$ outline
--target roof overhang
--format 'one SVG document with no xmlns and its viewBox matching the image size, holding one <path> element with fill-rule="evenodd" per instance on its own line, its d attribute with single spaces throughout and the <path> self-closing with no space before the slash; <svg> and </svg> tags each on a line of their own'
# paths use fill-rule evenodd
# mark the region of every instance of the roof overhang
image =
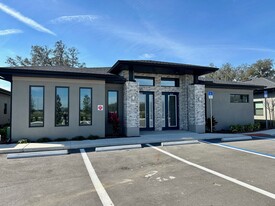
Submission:
<svg viewBox="0 0 275 206">
<path fill-rule="evenodd" d="M 194 65 L 184 64 L 166 62 L 150 61 L 140 61 L 122 60 L 118 60 L 109 71 L 111 73 L 115 74 L 119 74 L 122 70 L 126 70 L 133 69 L 134 72 L 144 73 L 163 74 L 171 74 L 182 75 L 187 74 L 199 76 L 214 72 L 218 70 L 218 68 L 212 67 Z"/>
<path fill-rule="evenodd" d="M 230 82 L 226 83 L 218 83 L 211 81 L 199 81 L 204 84 L 205 84 L 205 87 L 208 88 L 214 88 L 231 89 L 238 89 L 255 90 L 261 90 L 265 88 L 265 86 L 255 85 L 248 84 L 234 83 L 232 82 L 231 84 Z"/>
<path fill-rule="evenodd" d="M 30 69 L 16 68 L 5 67 L 1 67 L 0 70 L 0 76 L 4 77 L 5 80 L 11 81 L 11 77 L 13 76 L 30 77 L 41 77 L 56 78 L 77 79 L 101 80 L 105 81 L 108 83 L 124 83 L 126 80 L 122 77 L 114 75 L 108 75 L 102 74 L 90 73 L 71 71 L 54 71 L 39 69 L 34 70 Z"/>
</svg>

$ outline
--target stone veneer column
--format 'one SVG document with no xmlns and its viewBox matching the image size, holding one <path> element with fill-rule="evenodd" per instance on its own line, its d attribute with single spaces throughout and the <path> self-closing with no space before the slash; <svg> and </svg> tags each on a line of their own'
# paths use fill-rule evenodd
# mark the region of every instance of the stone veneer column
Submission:
<svg viewBox="0 0 275 206">
<path fill-rule="evenodd" d="M 124 119 L 125 135 L 128 136 L 139 136 L 139 86 L 136 82 L 128 81 L 124 83 Z"/>
<path fill-rule="evenodd" d="M 205 131 L 205 86 L 203 85 L 196 84 L 194 85 L 189 85 L 188 88 L 188 123 L 189 131 L 191 131 L 199 133 L 204 133 Z"/>
</svg>

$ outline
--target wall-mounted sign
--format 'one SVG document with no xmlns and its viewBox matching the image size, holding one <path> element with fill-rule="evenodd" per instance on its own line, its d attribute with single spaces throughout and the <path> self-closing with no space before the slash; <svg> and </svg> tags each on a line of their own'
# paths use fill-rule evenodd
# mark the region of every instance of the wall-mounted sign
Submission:
<svg viewBox="0 0 275 206">
<path fill-rule="evenodd" d="M 213 99 L 214 93 L 211 91 L 208 92 L 208 97 L 209 99 Z"/>
<path fill-rule="evenodd" d="M 103 111 L 103 105 L 98 105 L 97 108 L 98 111 Z"/>
</svg>

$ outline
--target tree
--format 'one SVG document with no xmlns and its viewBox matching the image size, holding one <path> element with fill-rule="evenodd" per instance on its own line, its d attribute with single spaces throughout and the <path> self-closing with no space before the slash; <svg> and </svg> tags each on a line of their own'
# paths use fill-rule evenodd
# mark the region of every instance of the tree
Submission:
<svg viewBox="0 0 275 206">
<path fill-rule="evenodd" d="M 15 66 L 13 67 L 22 66 L 60 66 L 81 67 L 85 67 L 85 63 L 80 63 L 78 58 L 78 54 L 79 54 L 78 50 L 74 47 L 67 48 L 65 44 L 64 44 L 61 40 L 56 42 L 54 48 L 49 48 L 46 46 L 40 46 L 36 45 L 31 47 L 31 49 L 30 58 L 25 58 L 18 56 L 14 58 L 10 57 L 7 58 L 6 63 L 10 66 Z"/>
<path fill-rule="evenodd" d="M 213 73 L 206 75 L 207 78 L 215 79 L 219 80 L 230 81 L 234 81 L 236 78 L 236 71 L 234 67 L 229 63 L 225 63 L 227 64 L 223 64 L 221 68 L 217 71 Z"/>
<path fill-rule="evenodd" d="M 260 78 L 258 77 L 274 78 L 274 76 L 273 61 L 272 59 L 262 59 L 264 60 L 259 60 L 255 63 L 251 65 L 251 66 L 247 71 L 247 75 L 251 78 L 256 77 Z"/>
<path fill-rule="evenodd" d="M 87 95 L 85 95 L 83 99 L 83 111 L 86 116 L 90 116 L 91 112 L 91 98 Z"/>
<path fill-rule="evenodd" d="M 61 99 L 59 95 L 57 95 L 56 98 L 56 109 L 55 107 L 56 113 L 56 120 L 55 120 L 57 125 L 63 124 L 62 123 L 63 115 L 62 106 Z"/>
<path fill-rule="evenodd" d="M 275 76 L 275 71 L 273 68 L 273 60 L 271 59 L 262 59 L 264 60 L 259 60 L 255 63 L 251 65 L 245 64 L 243 64 L 234 68 L 230 63 L 227 63 L 221 66 L 221 68 L 217 71 L 213 73 L 206 75 L 207 78 L 218 79 L 216 80 L 233 81 L 247 81 L 251 79 L 252 78 L 260 78 L 258 77 L 272 78 L 272 80 Z M 210 66 L 214 66 L 214 64 L 210 64 Z"/>
</svg>

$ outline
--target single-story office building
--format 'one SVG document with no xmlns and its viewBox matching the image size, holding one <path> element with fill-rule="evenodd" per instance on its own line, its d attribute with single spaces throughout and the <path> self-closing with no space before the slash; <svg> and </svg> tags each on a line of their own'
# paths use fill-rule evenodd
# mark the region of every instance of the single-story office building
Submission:
<svg viewBox="0 0 275 206">
<path fill-rule="evenodd" d="M 205 84 L 197 77 L 219 70 L 217 68 L 176 63 L 141 60 L 119 60 L 111 68 L 79 68 L 57 67 L 8 67 L 0 69 L 0 75 L 12 83 L 12 106 L 11 137 L 13 142 L 25 137 L 34 140 L 43 137 L 55 138 L 96 135 L 102 137 L 112 135 L 113 131 L 112 126 L 109 121 L 110 114 L 118 114 L 121 133 L 126 136 L 139 136 L 141 130 L 186 130 L 201 133 L 205 132 Z M 249 95 L 253 93 L 253 90 L 249 91 Z M 253 101 L 249 101 L 253 108 Z"/>
<path fill-rule="evenodd" d="M 109 113 L 116 112 L 120 119 L 120 124 L 123 134 L 127 136 L 139 136 L 140 130 L 155 130 L 178 129 L 199 132 L 205 132 L 205 112 L 204 105 L 205 89 L 204 85 L 199 83 L 198 76 L 217 71 L 217 68 L 199 66 L 155 61 L 123 61 L 119 60 L 110 68 L 78 68 L 56 67 L 13 67 L 1 68 L 0 75 L 11 82 L 12 103 L 11 137 L 13 142 L 25 137 L 33 140 L 43 137 L 55 138 L 64 137 L 87 136 L 91 134 L 102 137 L 112 135 L 112 128 L 108 120 Z"/>
<path fill-rule="evenodd" d="M 206 96 L 210 90 L 213 94 L 212 105 L 212 115 L 215 119 L 217 121 L 217 125 L 215 127 L 216 130 L 229 130 L 231 125 L 245 125 L 254 123 L 254 115 L 253 92 L 258 89 L 263 89 L 264 86 L 243 82 L 232 82 L 217 80 L 202 79 L 205 86 Z M 206 118 L 210 118 L 210 99 L 206 97 L 206 109 L 205 107 L 206 114 Z"/>
<path fill-rule="evenodd" d="M 1 127 L 10 123 L 10 105 L 11 93 L 8 91 L 0 88 L 0 127 Z"/>
</svg>

